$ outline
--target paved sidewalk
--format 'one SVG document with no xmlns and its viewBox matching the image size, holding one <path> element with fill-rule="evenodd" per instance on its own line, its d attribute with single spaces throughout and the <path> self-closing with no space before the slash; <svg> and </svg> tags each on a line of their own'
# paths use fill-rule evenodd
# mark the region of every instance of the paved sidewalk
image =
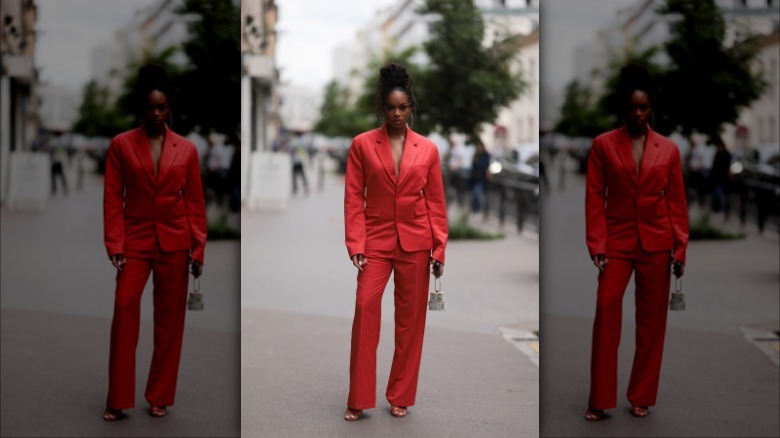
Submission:
<svg viewBox="0 0 780 438">
<path fill-rule="evenodd" d="M 442 284 L 449 306 L 446 312 L 429 312 L 417 402 L 406 419 L 394 419 L 387 412 L 383 395 L 392 355 L 393 288 L 391 279 L 383 297 L 383 329 L 378 354 L 377 409 L 367 411 L 367 418 L 351 424 L 342 419 L 348 388 L 349 343 L 355 296 L 355 270 L 350 263 L 344 243 L 343 206 L 343 177 L 328 175 L 323 190 L 292 198 L 287 212 L 243 214 L 242 227 L 242 437 L 348 436 L 485 437 L 532 437 L 538 435 L 538 367 L 499 332 L 500 327 L 538 332 L 538 239 L 508 228 L 506 239 L 495 241 L 450 241 Z"/>
<path fill-rule="evenodd" d="M 201 284 L 206 296 L 206 311 L 188 312 L 176 404 L 165 419 L 154 419 L 145 413 L 144 387 L 152 350 L 152 295 L 150 279 L 142 300 L 141 340 L 137 352 L 137 408 L 128 412 L 131 418 L 111 424 L 100 419 L 106 398 L 110 325 L 113 308 L 114 270 L 108 261 L 103 245 L 102 210 L 102 177 L 86 174 L 83 191 L 50 199 L 46 212 L 24 212 L 0 210 L 0 270 L 3 276 L 0 303 L 2 310 L 2 405 L 1 436 L 238 436 L 240 424 L 239 391 L 239 241 L 208 242 L 205 269 Z"/>
<path fill-rule="evenodd" d="M 589 423 L 583 419 L 589 388 L 591 332 L 596 302 L 597 273 L 589 259 L 585 244 L 584 203 L 584 179 L 577 175 L 567 175 L 567 189 L 547 194 L 543 199 L 541 236 L 542 246 L 542 325 L 544 352 L 541 366 L 543 402 L 540 415 L 542 436 L 559 437 L 590 436 L 714 436 L 780 436 L 780 376 L 776 363 L 763 351 L 746 338 L 745 332 L 758 331 L 771 338 L 780 327 L 780 249 L 776 238 L 748 232 L 747 239 L 732 241 L 692 241 L 689 246 L 683 286 L 687 300 L 687 311 L 670 312 L 658 404 L 647 419 L 636 419 L 630 416 L 625 396 L 634 348 L 634 289 L 633 280 L 626 291 L 623 312 L 624 324 L 619 360 L 618 408 L 608 411 L 612 417 L 603 422 Z"/>
</svg>

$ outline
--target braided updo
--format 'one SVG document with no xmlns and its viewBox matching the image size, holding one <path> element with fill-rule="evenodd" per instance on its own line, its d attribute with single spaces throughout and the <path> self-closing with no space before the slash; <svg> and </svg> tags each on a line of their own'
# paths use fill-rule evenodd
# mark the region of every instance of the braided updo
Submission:
<svg viewBox="0 0 780 438">
<path fill-rule="evenodd" d="M 404 66 L 393 63 L 381 67 L 377 87 L 376 95 L 377 115 L 382 121 L 384 108 L 387 100 L 387 96 L 393 91 L 397 90 L 406 94 L 412 110 L 412 119 L 416 112 L 416 102 L 412 89 L 413 81 Z"/>
</svg>

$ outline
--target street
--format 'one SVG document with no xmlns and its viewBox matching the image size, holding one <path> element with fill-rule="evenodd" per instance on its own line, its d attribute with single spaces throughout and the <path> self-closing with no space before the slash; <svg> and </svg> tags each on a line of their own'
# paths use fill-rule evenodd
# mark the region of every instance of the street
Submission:
<svg viewBox="0 0 780 438">
<path fill-rule="evenodd" d="M 515 333 L 538 333 L 538 240 L 533 232 L 518 233 L 512 223 L 505 226 L 506 239 L 494 241 L 449 241 L 442 287 L 449 307 L 445 312 L 429 312 L 417 400 L 404 420 L 391 417 L 384 393 L 393 351 L 393 295 L 392 278 L 383 298 L 383 322 L 378 351 L 377 409 L 365 411 L 365 417 L 353 424 L 342 420 L 347 398 L 350 339 L 355 297 L 355 269 L 349 260 L 344 242 L 343 207 L 343 177 L 328 173 L 323 190 L 292 198 L 286 212 L 242 213 L 242 437 L 356 436 L 477 437 L 538 436 L 538 369 L 533 360 L 503 336 L 499 329 Z M 536 343 L 520 340 L 521 345 Z"/>
<path fill-rule="evenodd" d="M 108 261 L 103 244 L 102 206 L 102 176 L 87 174 L 82 191 L 50 198 L 46 212 L 0 211 L 1 232 L 2 310 L 2 436 L 238 436 L 240 427 L 239 394 L 239 243 L 235 241 L 208 242 L 201 287 L 206 297 L 206 311 L 188 312 L 185 331 L 176 402 L 164 419 L 149 416 L 143 393 L 152 352 L 152 293 L 150 280 L 143 295 L 141 331 L 137 353 L 136 408 L 124 411 L 129 417 L 111 424 L 103 420 L 108 379 L 109 340 L 114 297 L 114 269 Z"/>
<path fill-rule="evenodd" d="M 634 318 L 633 281 L 629 283 L 624 302 L 622 340 L 619 357 L 618 408 L 607 411 L 611 418 L 591 424 L 584 420 L 589 388 L 591 333 L 596 303 L 597 273 L 589 258 L 585 244 L 584 200 L 584 176 L 568 174 L 564 190 L 558 185 L 542 197 L 541 224 L 542 301 L 541 328 L 543 334 L 541 436 L 558 437 L 589 436 L 668 436 L 737 437 L 777 436 L 780 432 L 777 353 L 778 309 L 779 258 L 777 233 L 761 236 L 751 229 L 746 230 L 747 239 L 730 241 L 692 241 L 689 245 L 683 289 L 686 293 L 687 311 L 669 313 L 664 359 L 657 406 L 651 408 L 649 417 L 642 419 L 631 417 L 625 396 L 634 348 Z M 750 342 L 744 333 L 760 333 L 763 341 Z M 550 179 L 559 182 L 560 174 Z"/>
</svg>

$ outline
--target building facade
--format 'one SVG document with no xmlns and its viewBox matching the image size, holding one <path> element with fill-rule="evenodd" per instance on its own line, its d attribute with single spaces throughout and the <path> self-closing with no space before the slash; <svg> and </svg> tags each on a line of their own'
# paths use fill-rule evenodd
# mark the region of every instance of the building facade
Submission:
<svg viewBox="0 0 780 438">
<path fill-rule="evenodd" d="M 35 91 L 37 76 L 34 61 L 36 42 L 35 26 L 38 14 L 37 6 L 34 0 L 1 0 L 0 5 L 0 61 L 0 204 L 5 202 L 8 190 L 11 152 L 29 150 L 39 126 L 37 97 Z"/>
</svg>

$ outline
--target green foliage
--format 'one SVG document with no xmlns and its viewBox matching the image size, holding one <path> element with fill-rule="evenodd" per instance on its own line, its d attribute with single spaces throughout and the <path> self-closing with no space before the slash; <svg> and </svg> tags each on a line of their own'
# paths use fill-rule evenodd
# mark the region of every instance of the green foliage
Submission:
<svg viewBox="0 0 780 438">
<path fill-rule="evenodd" d="M 482 230 L 469 224 L 469 215 L 467 211 L 456 221 L 448 224 L 448 240 L 465 240 L 469 239 L 474 240 L 493 240 L 506 238 L 503 233 L 493 233 Z"/>
<path fill-rule="evenodd" d="M 482 47 L 486 29 L 481 13 L 471 0 L 426 0 L 418 11 L 422 14 L 431 14 L 439 16 L 430 26 L 430 39 L 423 44 L 429 61 L 429 68 L 418 82 L 425 91 L 426 121 L 437 124 L 445 135 L 455 132 L 465 133 L 472 141 L 477 139 L 482 124 L 494 121 L 500 109 L 515 100 L 526 87 L 521 75 L 511 71 L 510 64 L 518 48 L 516 40 L 505 35 L 487 48 Z"/>
<path fill-rule="evenodd" d="M 125 112 L 117 111 L 114 106 L 107 89 L 101 86 L 93 80 L 87 83 L 84 88 L 82 101 L 79 111 L 79 116 L 72 128 L 73 132 L 79 133 L 88 136 L 98 136 L 111 137 L 127 129 L 131 126 L 131 119 Z"/>
<path fill-rule="evenodd" d="M 689 240 L 730 240 L 743 239 L 747 236 L 743 233 L 734 234 L 720 229 L 710 224 L 710 217 L 709 213 L 704 213 L 700 219 L 690 224 L 689 229 Z"/>
<path fill-rule="evenodd" d="M 224 212 L 216 220 L 208 224 L 208 238 L 210 241 L 217 240 L 221 240 L 240 239 L 241 234 L 240 230 L 228 224 L 228 213 Z"/>
<path fill-rule="evenodd" d="M 358 134 L 371 128 L 372 122 L 371 113 L 356 108 L 351 102 L 351 97 L 347 88 L 340 86 L 338 82 L 333 80 L 326 87 L 323 103 L 320 109 L 320 118 L 313 127 L 313 131 L 329 136 L 335 137 L 338 136 L 353 137 Z"/>
<path fill-rule="evenodd" d="M 602 112 L 600 107 L 595 105 L 594 101 L 593 92 L 588 88 L 581 85 L 578 81 L 574 80 L 567 85 L 565 99 L 561 109 L 561 115 L 559 120 L 555 127 L 555 131 L 572 137 L 581 136 L 589 136 L 593 137 L 609 129 L 613 125 L 613 121 L 606 115 Z"/>
<path fill-rule="evenodd" d="M 190 15 L 195 18 L 188 25 L 190 37 L 183 45 L 183 50 L 189 60 L 181 79 L 182 92 L 179 97 L 179 108 L 187 110 L 178 128 L 186 132 L 194 129 L 205 135 L 212 132 L 233 135 L 239 131 L 241 115 L 240 95 L 241 91 L 240 21 L 240 6 L 231 1 L 193 0 L 185 0 L 177 12 L 183 15 Z"/>
<path fill-rule="evenodd" d="M 711 135 L 719 134 L 722 124 L 736 122 L 740 111 L 760 96 L 766 85 L 760 73 L 751 71 L 751 62 L 757 54 L 759 49 L 756 36 L 747 36 L 737 41 L 729 47 L 725 47 L 726 23 L 714 0 L 699 1 L 677 0 L 668 0 L 657 12 L 676 18 L 671 25 L 671 37 L 664 47 L 672 63 L 663 80 L 664 99 L 669 103 L 665 107 L 672 126 L 680 125 L 686 134 L 696 131 Z"/>
</svg>

